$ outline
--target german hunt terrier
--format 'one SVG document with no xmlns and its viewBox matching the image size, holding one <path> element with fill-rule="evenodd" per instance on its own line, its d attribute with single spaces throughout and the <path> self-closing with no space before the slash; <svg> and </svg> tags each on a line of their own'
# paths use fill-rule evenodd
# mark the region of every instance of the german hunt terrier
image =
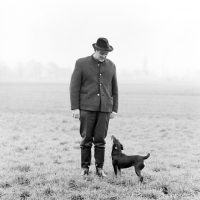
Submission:
<svg viewBox="0 0 200 200">
<path fill-rule="evenodd" d="M 144 167 L 144 160 L 148 158 L 150 155 L 150 153 L 149 153 L 145 156 L 135 155 L 131 155 L 129 156 L 122 153 L 123 147 L 123 145 L 119 142 L 118 138 L 117 140 L 114 136 L 111 136 L 111 138 L 113 141 L 111 156 L 112 156 L 112 162 L 115 174 L 117 176 L 118 172 L 119 173 L 121 177 L 121 169 L 126 168 L 130 168 L 128 167 L 134 166 L 135 167 L 135 171 L 138 177 L 139 177 L 139 181 L 141 182 L 143 181 L 143 177 L 141 175 L 141 171 Z"/>
</svg>

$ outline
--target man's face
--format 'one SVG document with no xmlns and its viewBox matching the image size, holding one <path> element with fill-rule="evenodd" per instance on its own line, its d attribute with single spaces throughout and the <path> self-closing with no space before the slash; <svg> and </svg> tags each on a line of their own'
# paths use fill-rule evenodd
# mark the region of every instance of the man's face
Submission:
<svg viewBox="0 0 200 200">
<path fill-rule="evenodd" d="M 106 58 L 109 52 L 105 51 L 100 51 L 96 50 L 95 54 L 97 55 L 95 55 L 96 59 L 97 59 L 101 62 L 103 62 Z"/>
</svg>

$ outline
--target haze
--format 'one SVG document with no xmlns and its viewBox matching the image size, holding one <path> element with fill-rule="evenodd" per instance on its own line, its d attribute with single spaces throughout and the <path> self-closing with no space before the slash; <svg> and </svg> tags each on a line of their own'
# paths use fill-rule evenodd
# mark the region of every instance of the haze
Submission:
<svg viewBox="0 0 200 200">
<path fill-rule="evenodd" d="M 140 1 L 130 0 L 100 0 L 102 1 L 92 0 L 58 0 L 0 0 L 0 70 L 5 74 L 5 68 L 26 70 L 30 63 L 38 63 L 46 70 L 53 65 L 59 68 L 65 69 L 66 74 L 70 74 L 74 67 L 75 62 L 78 58 L 87 56 L 93 53 L 92 45 L 100 37 L 106 37 L 114 48 L 113 52 L 109 54 L 108 58 L 112 60 L 117 66 L 119 76 L 122 80 L 138 78 L 151 77 L 162 79 L 191 80 L 200 81 L 200 41 L 199 37 L 200 33 L 200 1 L 196 0 L 171 0 L 167 1 L 153 0 L 144 0 Z"/>
</svg>

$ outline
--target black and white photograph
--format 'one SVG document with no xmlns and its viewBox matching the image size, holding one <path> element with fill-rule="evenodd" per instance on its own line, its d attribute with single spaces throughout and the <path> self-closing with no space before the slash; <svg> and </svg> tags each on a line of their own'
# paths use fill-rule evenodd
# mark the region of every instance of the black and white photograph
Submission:
<svg viewBox="0 0 200 200">
<path fill-rule="evenodd" d="M 200 1 L 196 0 L 0 0 L 0 199 L 5 200 L 191 200 L 200 200 Z"/>
</svg>

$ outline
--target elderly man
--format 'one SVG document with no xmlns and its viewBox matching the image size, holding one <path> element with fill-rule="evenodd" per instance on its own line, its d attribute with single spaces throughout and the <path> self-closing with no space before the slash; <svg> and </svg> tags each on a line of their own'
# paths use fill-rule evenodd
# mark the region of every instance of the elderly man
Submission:
<svg viewBox="0 0 200 200">
<path fill-rule="evenodd" d="M 78 59 L 76 62 L 74 70 L 71 78 L 70 89 L 70 95 L 72 115 L 75 119 L 80 119 L 80 133 L 82 140 L 80 145 L 81 149 L 81 166 L 82 170 L 81 175 L 89 175 L 89 168 L 91 161 L 91 148 L 94 143 L 94 154 L 96 170 L 97 175 L 104 177 L 106 176 L 103 170 L 104 161 L 105 153 L 105 140 L 107 133 L 109 123 L 109 119 L 114 118 L 114 117 L 118 110 L 118 88 L 115 64 L 110 60 L 106 58 L 109 52 L 113 51 L 113 47 L 109 45 L 108 39 L 104 38 L 99 38 L 96 43 L 93 44 L 94 54 L 90 56 Z"/>
</svg>

